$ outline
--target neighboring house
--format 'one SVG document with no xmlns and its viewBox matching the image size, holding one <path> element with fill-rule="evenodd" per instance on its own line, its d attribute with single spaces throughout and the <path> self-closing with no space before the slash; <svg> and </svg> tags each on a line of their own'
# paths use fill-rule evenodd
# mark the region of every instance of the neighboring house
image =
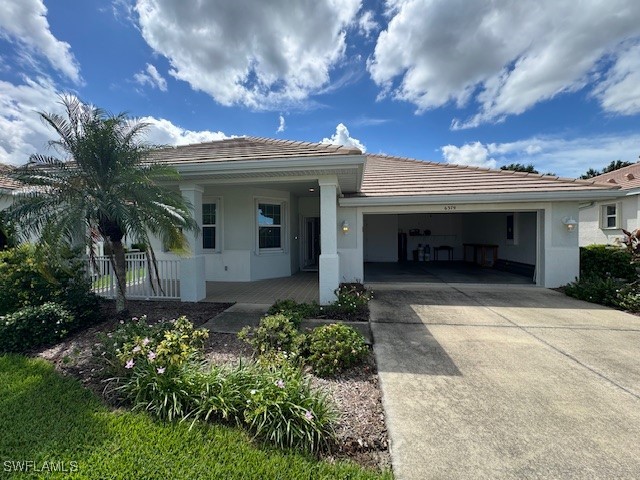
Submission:
<svg viewBox="0 0 640 480">
<path fill-rule="evenodd" d="M 11 203 L 11 193 L 17 188 L 17 184 L 5 175 L 13 168 L 12 166 L 0 163 L 0 212 L 8 207 Z M 0 250 L 3 250 L 7 245 L 7 239 L 5 234 L 4 225 L 1 224 L 1 218 L 0 221 Z"/>
<path fill-rule="evenodd" d="M 590 180 L 603 184 L 620 188 L 621 197 L 598 200 L 594 199 L 587 203 L 581 204 L 579 217 L 580 231 L 579 242 L 581 247 L 592 244 L 611 244 L 624 237 L 622 230 L 632 231 L 640 227 L 640 162 L 629 166 L 594 177 Z"/>
<path fill-rule="evenodd" d="M 184 301 L 198 301 L 205 297 L 206 281 L 229 281 L 242 282 L 289 276 L 301 270 L 319 270 L 319 302 L 331 302 L 339 282 L 364 281 L 364 262 L 397 262 L 400 255 L 411 261 L 418 244 L 449 247 L 439 254 L 460 261 L 466 249 L 475 250 L 474 244 L 496 249 L 500 259 L 533 266 L 535 284 L 547 287 L 557 287 L 573 280 L 579 273 L 578 229 L 574 227 L 582 203 L 614 204 L 624 198 L 619 186 L 543 175 L 469 167 L 368 154 L 351 147 L 247 137 L 164 149 L 154 153 L 154 159 L 175 166 L 182 176 L 177 186 L 194 207 L 194 216 L 200 224 L 200 235 L 188 234 L 192 255 L 180 261 L 180 295 Z M 165 251 L 160 258 L 177 258 Z M 406 246 L 399 246 L 399 237 L 406 239 Z M 158 241 L 157 252 L 163 250 Z"/>
</svg>

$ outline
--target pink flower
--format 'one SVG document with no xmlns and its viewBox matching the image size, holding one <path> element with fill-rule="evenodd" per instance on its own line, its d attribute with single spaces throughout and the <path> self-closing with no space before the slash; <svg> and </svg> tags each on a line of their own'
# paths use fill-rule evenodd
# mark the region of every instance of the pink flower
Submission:
<svg viewBox="0 0 640 480">
<path fill-rule="evenodd" d="M 131 320 L 134 321 L 138 321 L 138 317 L 133 316 Z"/>
<path fill-rule="evenodd" d="M 165 371 L 166 370 L 165 367 L 161 367 L 157 368 L 157 373 L 159 374 L 163 374 Z"/>
<path fill-rule="evenodd" d="M 137 345 L 132 349 L 133 353 L 137 353 L 140 352 L 141 348 L 141 347 Z"/>
<path fill-rule="evenodd" d="M 130 369 L 134 367 L 135 363 L 133 359 L 129 359 L 125 365 L 126 370 L 127 369 Z"/>
<path fill-rule="evenodd" d="M 142 342 L 143 346 L 147 346 L 150 342 L 150 339 L 146 337 L 145 337 Z"/>
<path fill-rule="evenodd" d="M 156 358 L 156 354 L 152 351 L 150 353 L 149 351 L 148 358 L 151 362 L 152 361 Z"/>
<path fill-rule="evenodd" d="M 278 388 L 285 388 L 285 384 L 283 380 L 281 379 L 280 379 L 276 381 L 275 384 Z"/>
<path fill-rule="evenodd" d="M 305 417 L 308 421 L 312 421 L 314 418 L 313 414 L 309 410 L 305 411 Z"/>
</svg>

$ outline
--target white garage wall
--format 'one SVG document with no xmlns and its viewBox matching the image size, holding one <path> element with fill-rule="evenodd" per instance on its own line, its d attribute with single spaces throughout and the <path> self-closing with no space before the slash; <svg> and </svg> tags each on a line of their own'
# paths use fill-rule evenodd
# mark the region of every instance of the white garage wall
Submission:
<svg viewBox="0 0 640 480">
<path fill-rule="evenodd" d="M 366 215 L 364 218 L 364 262 L 397 262 L 397 245 L 398 223 L 398 215 L 383 215 Z"/>
<path fill-rule="evenodd" d="M 498 245 L 498 258 L 535 265 L 536 261 L 536 212 L 497 213 L 483 213 L 464 214 L 463 221 L 463 243 L 481 243 Z M 516 244 L 507 244 L 507 216 L 511 214 L 515 215 Z"/>
<path fill-rule="evenodd" d="M 418 248 L 418 244 L 425 245 L 430 245 L 432 257 L 433 255 L 433 248 L 439 246 L 450 246 L 454 248 L 453 253 L 454 260 L 462 260 L 462 214 L 438 214 L 428 213 L 426 214 L 403 214 L 398 216 L 398 226 L 403 232 L 407 233 L 407 260 L 413 260 L 413 256 L 412 251 Z M 426 230 L 430 230 L 431 234 L 427 236 L 424 235 L 414 236 L 409 235 L 409 231 L 413 229 L 418 229 L 422 234 Z M 441 253 L 440 259 L 445 259 L 445 253 Z"/>
</svg>

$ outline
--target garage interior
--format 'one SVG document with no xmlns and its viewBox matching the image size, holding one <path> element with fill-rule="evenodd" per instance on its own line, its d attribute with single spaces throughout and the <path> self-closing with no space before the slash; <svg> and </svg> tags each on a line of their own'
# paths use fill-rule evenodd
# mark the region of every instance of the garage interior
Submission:
<svg viewBox="0 0 640 480">
<path fill-rule="evenodd" d="M 424 213 L 396 214 L 364 214 L 364 275 L 366 283 L 406 282 L 437 283 L 534 284 L 538 248 L 537 211 L 523 212 Z"/>
</svg>

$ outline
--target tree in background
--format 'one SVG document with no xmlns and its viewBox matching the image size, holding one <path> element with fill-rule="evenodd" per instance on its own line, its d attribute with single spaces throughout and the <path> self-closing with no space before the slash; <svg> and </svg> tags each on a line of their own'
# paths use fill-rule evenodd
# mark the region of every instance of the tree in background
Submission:
<svg viewBox="0 0 640 480">
<path fill-rule="evenodd" d="M 527 165 L 519 163 L 513 163 L 501 166 L 500 169 L 502 170 L 506 170 L 520 172 L 524 172 L 537 174 L 539 173 L 535 168 L 533 164 L 529 164 Z"/>
<path fill-rule="evenodd" d="M 37 154 L 32 155 L 28 164 L 12 171 L 10 176 L 23 185 L 16 192 L 13 203 L 6 211 L 7 217 L 25 238 L 38 238 L 43 251 L 58 251 L 68 244 L 85 244 L 93 259 L 98 232 L 110 248 L 111 260 L 117 280 L 116 307 L 119 312 L 126 310 L 126 266 L 123 237 L 129 235 L 145 246 L 149 256 L 149 269 L 157 272 L 155 256 L 149 235 L 158 236 L 170 249 L 183 250 L 188 246 L 183 231 L 197 229 L 197 224 L 191 216 L 191 208 L 177 190 L 172 190 L 160 183 L 177 179 L 176 169 L 150 161 L 149 154 L 152 147 L 139 139 L 148 125 L 130 119 L 124 114 L 110 114 L 99 108 L 83 103 L 73 96 L 65 95 L 60 98 L 66 115 L 39 112 L 41 119 L 54 130 L 59 138 L 48 143 L 65 159 Z"/>
<path fill-rule="evenodd" d="M 611 172 L 628 166 L 633 165 L 633 162 L 622 161 L 620 160 L 616 160 L 611 162 L 601 170 L 590 168 L 586 173 L 579 177 L 581 179 L 589 179 L 599 175 Z"/>
</svg>

